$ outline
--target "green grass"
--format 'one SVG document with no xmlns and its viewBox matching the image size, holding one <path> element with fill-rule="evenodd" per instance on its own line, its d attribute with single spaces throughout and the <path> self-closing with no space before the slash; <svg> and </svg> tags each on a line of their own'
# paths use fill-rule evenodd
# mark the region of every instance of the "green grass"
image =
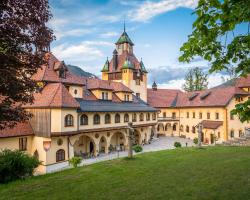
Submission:
<svg viewBox="0 0 250 200">
<path fill-rule="evenodd" d="M 114 199 L 122 200 L 137 199 L 165 199 L 205 199 L 209 200 L 216 199 L 238 199 L 236 200 L 250 199 L 250 147 L 211 147 L 206 149 L 184 148 L 180 149 L 148 153 L 137 155 L 135 159 L 130 160 L 125 158 L 116 160 L 103 162 L 88 166 L 71 169 L 56 173 L 30 178 L 24 181 L 18 181 L 3 185 L 0 185 L 0 199 L 30 199 L 34 200 L 41 199 L 95 199 L 100 200 L 105 199 L 109 200 Z"/>
</svg>

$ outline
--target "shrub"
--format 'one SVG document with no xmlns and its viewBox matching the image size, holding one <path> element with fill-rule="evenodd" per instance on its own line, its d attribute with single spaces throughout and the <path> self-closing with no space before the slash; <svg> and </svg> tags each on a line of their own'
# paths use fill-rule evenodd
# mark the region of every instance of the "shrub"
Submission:
<svg viewBox="0 0 250 200">
<path fill-rule="evenodd" d="M 174 145 L 177 149 L 178 148 L 182 146 L 180 142 L 175 142 Z"/>
<path fill-rule="evenodd" d="M 197 145 L 198 143 L 198 138 L 194 138 L 193 141 L 193 143 Z"/>
<path fill-rule="evenodd" d="M 133 149 L 136 153 L 140 152 L 144 151 L 143 150 L 142 146 L 138 145 L 134 145 L 133 148 Z"/>
<path fill-rule="evenodd" d="M 81 157 L 73 157 L 69 160 L 69 164 L 73 166 L 75 168 L 81 163 L 82 159 Z"/>
<path fill-rule="evenodd" d="M 29 156 L 29 155 L 21 151 L 17 150 L 7 150 L 7 149 L 0 152 L 0 183 L 4 183 L 15 180 L 19 179 L 23 179 L 29 176 L 33 175 L 34 170 L 40 163 L 37 158 L 33 156 Z"/>
</svg>

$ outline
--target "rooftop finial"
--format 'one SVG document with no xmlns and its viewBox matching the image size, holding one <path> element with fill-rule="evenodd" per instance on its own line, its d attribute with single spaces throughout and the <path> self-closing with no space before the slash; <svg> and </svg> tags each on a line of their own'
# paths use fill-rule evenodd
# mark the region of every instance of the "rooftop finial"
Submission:
<svg viewBox="0 0 250 200">
<path fill-rule="evenodd" d="M 124 32 L 126 32 L 126 28 L 125 19 L 124 20 Z"/>
</svg>

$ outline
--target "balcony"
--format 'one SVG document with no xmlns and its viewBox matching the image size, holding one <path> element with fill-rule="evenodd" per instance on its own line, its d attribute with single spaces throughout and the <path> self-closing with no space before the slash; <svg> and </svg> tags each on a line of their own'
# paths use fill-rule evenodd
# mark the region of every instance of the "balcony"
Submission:
<svg viewBox="0 0 250 200">
<path fill-rule="evenodd" d="M 164 122 L 167 121 L 178 121 L 181 119 L 178 117 L 158 117 L 158 121 Z"/>
</svg>

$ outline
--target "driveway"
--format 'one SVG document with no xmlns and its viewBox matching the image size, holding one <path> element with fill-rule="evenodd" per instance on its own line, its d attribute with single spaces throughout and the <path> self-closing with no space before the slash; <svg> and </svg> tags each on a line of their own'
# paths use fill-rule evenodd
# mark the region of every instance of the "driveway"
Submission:
<svg viewBox="0 0 250 200">
<path fill-rule="evenodd" d="M 153 139 L 150 144 L 147 144 L 143 146 L 143 152 L 141 153 L 148 152 L 159 151 L 161 150 L 174 149 L 174 142 L 180 142 L 182 145 L 182 147 L 186 147 L 186 142 L 187 144 L 187 146 L 190 147 L 194 145 L 192 140 L 183 138 L 166 136 L 162 136 L 162 137 Z M 88 165 L 99 162 L 109 160 L 115 159 L 119 157 L 125 157 L 129 154 L 128 153 L 127 151 L 124 151 L 120 152 L 114 152 L 107 155 L 108 154 L 102 154 L 95 158 L 92 158 L 83 160 L 81 165 Z"/>
</svg>

